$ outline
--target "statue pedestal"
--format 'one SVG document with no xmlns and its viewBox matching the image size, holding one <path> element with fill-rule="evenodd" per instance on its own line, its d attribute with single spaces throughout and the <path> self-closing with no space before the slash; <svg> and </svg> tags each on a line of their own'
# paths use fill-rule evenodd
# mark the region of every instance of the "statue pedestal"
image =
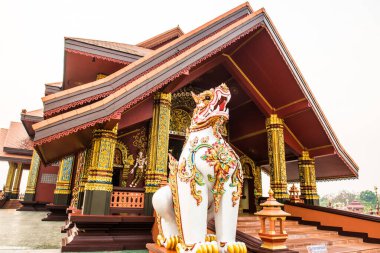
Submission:
<svg viewBox="0 0 380 253">
<path fill-rule="evenodd" d="M 158 246 L 157 244 L 153 243 L 150 243 L 146 244 L 146 246 L 147 250 L 148 248 L 149 253 L 174 253 L 177 251 L 167 250 L 166 248 Z"/>
</svg>

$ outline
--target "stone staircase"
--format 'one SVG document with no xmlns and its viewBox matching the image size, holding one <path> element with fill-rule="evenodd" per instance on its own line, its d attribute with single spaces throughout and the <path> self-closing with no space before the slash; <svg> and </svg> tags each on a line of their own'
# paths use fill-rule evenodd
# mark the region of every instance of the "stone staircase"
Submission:
<svg viewBox="0 0 380 253">
<path fill-rule="evenodd" d="M 3 206 L 2 209 L 17 209 L 21 207 L 22 206 L 20 202 L 20 200 L 14 199 L 9 199 L 11 200 L 7 200 Z"/>
<path fill-rule="evenodd" d="M 380 244 L 364 243 L 361 238 L 351 237 L 338 235 L 338 232 L 333 231 L 319 230 L 314 226 L 302 225 L 298 224 L 298 221 L 285 220 L 285 228 L 289 236 L 286 242 L 289 249 L 297 251 L 301 253 L 306 253 L 308 252 L 306 247 L 310 245 L 319 245 L 323 244 L 327 245 L 328 252 L 338 253 L 349 252 L 364 252 L 369 253 L 380 252 Z M 238 230 L 259 239 L 258 233 L 260 229 L 260 223 L 257 217 L 250 215 L 240 215 L 238 221 Z"/>
</svg>

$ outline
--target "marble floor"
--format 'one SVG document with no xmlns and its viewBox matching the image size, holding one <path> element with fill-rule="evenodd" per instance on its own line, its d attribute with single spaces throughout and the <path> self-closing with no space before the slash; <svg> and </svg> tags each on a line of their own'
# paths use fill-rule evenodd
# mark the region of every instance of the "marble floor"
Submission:
<svg viewBox="0 0 380 253">
<path fill-rule="evenodd" d="M 0 253 L 56 253 L 60 252 L 61 238 L 63 238 L 65 234 L 60 233 L 60 229 L 64 224 L 64 222 L 44 222 L 40 220 L 46 216 L 46 212 L 26 212 L 28 211 L 21 212 L 14 209 L 0 209 Z M 135 251 L 114 251 L 111 253 L 146 253 L 146 250 L 137 250 Z"/>
</svg>

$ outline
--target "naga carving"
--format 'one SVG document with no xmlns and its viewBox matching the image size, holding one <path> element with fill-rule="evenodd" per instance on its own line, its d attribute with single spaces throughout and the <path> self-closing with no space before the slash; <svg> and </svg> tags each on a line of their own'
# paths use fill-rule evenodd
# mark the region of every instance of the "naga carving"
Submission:
<svg viewBox="0 0 380 253">
<path fill-rule="evenodd" d="M 232 95 L 225 83 L 217 87 L 203 92 L 198 95 L 191 93 L 196 104 L 187 138 L 182 151 L 179 161 L 169 154 L 169 165 L 170 169 L 169 184 L 159 189 L 153 196 L 153 205 L 158 215 L 159 232 L 157 243 L 171 250 L 176 249 L 178 253 L 188 252 L 207 253 L 223 252 L 234 253 L 245 253 L 247 249 L 244 243 L 235 241 L 239 203 L 242 190 L 243 177 L 242 168 L 238 156 L 222 136 L 222 129 L 229 116 L 227 105 Z M 216 235 L 207 235 L 207 223 L 211 218 L 215 218 Z"/>
</svg>

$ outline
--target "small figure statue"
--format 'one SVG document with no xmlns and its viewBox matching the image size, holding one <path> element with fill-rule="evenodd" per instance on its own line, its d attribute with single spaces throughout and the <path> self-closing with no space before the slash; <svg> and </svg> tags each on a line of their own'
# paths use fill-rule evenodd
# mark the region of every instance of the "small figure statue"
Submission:
<svg viewBox="0 0 380 253">
<path fill-rule="evenodd" d="M 144 158 L 142 150 L 141 152 L 140 150 L 136 159 L 136 162 L 130 173 L 133 174 L 135 173 L 135 176 L 133 180 L 130 185 L 130 187 L 136 187 L 144 177 L 144 169 L 147 164 L 147 159 L 146 155 Z M 136 174 L 135 171 L 135 169 L 136 170 Z M 136 169 L 137 168 L 137 171 Z"/>
</svg>

